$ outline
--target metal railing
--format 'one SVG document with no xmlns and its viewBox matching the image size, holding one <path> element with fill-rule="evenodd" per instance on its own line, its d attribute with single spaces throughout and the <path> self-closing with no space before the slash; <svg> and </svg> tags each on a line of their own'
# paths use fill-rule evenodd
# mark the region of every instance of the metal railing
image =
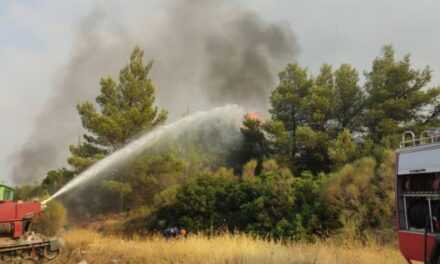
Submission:
<svg viewBox="0 0 440 264">
<path fill-rule="evenodd" d="M 416 146 L 430 144 L 436 143 L 440 143 L 440 128 L 435 128 L 437 129 L 428 129 L 421 133 L 420 137 L 416 137 L 415 133 L 411 131 L 407 131 L 403 133 L 402 138 L 402 140 L 400 144 L 400 148 L 414 147 Z"/>
</svg>

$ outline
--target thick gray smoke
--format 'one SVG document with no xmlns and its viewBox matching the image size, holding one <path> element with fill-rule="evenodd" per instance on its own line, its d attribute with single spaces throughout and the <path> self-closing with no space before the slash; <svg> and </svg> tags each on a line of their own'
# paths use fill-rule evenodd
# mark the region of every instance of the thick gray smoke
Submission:
<svg viewBox="0 0 440 264">
<path fill-rule="evenodd" d="M 158 105 L 170 111 L 172 120 L 190 111 L 192 112 L 230 103 L 239 104 L 249 111 L 266 111 L 268 107 L 268 96 L 274 85 L 276 73 L 287 63 L 293 61 L 296 50 L 296 43 L 293 33 L 287 26 L 268 23 L 253 12 L 225 0 L 169 0 L 159 2 L 156 15 L 151 13 L 149 4 L 140 1 L 117 7 L 108 1 L 96 7 L 92 13 L 85 17 L 79 27 L 73 47 L 71 60 L 59 74 L 52 96 L 40 114 L 30 138 L 20 151 L 12 159 L 14 164 L 12 181 L 18 184 L 29 183 L 42 178 L 49 169 L 61 166 L 66 158 L 68 144 L 75 144 L 83 131 L 74 105 L 85 100 L 93 100 L 99 91 L 99 79 L 104 76 L 117 76 L 118 70 L 125 65 L 134 46 L 138 45 L 145 50 L 145 60 L 154 59 L 153 78 L 157 88 Z"/>
</svg>

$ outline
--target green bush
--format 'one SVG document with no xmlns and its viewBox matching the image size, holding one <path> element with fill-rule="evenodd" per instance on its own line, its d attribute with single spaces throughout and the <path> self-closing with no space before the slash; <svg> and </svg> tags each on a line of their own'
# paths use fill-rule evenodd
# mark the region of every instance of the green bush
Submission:
<svg viewBox="0 0 440 264">
<path fill-rule="evenodd" d="M 33 230 L 39 233 L 49 236 L 53 236 L 63 229 L 67 222 L 67 211 L 61 203 L 57 201 L 51 201 L 47 206 L 42 214 L 36 218 L 33 224 Z"/>
<path fill-rule="evenodd" d="M 393 225 L 394 207 L 394 166 L 395 160 L 393 151 L 385 151 L 382 163 L 378 164 L 373 158 L 364 158 L 357 161 L 352 164 L 347 164 L 340 170 L 330 175 L 325 185 L 323 195 L 328 207 L 338 218 L 340 230 L 348 236 L 355 236 L 353 237 L 365 236 L 375 230 L 391 229 Z"/>
<path fill-rule="evenodd" d="M 310 239 L 325 232 L 327 226 L 326 222 L 319 219 L 328 219 L 326 210 L 320 200 L 321 179 L 310 174 L 305 174 L 301 177 L 294 177 L 288 169 L 280 168 L 275 161 L 267 161 L 262 164 L 262 172 L 256 176 L 240 178 L 222 169 L 214 173 L 206 173 L 192 179 L 183 185 L 177 190 L 175 202 L 160 209 L 148 219 L 143 222 L 147 223 L 154 217 L 154 228 L 160 228 L 166 226 L 179 226 L 184 227 L 193 232 L 209 232 L 221 230 L 238 231 L 276 238 L 301 239 Z"/>
</svg>

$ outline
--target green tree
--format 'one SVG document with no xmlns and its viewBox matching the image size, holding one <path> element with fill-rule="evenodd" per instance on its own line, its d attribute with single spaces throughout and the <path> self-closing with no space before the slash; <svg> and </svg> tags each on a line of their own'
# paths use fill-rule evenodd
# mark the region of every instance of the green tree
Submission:
<svg viewBox="0 0 440 264">
<path fill-rule="evenodd" d="M 334 74 L 330 65 L 323 65 L 318 76 L 315 78 L 311 77 L 306 70 L 297 65 L 288 65 L 285 71 L 280 74 L 280 83 L 273 92 L 271 98 L 271 109 L 272 119 L 264 124 L 264 128 L 268 135 L 269 144 L 273 153 L 270 156 L 277 159 L 280 163 L 287 166 L 298 175 L 304 170 L 310 170 L 317 172 L 324 170 L 328 170 L 329 164 L 329 160 L 327 152 L 328 140 L 335 134 L 332 124 L 334 118 L 335 96 L 336 95 Z"/>
<path fill-rule="evenodd" d="M 281 121 L 287 131 L 295 131 L 298 126 L 306 123 L 308 119 L 309 114 L 306 109 L 306 101 L 303 99 L 310 94 L 310 90 L 312 89 L 314 81 L 309 75 L 306 69 L 302 68 L 296 64 L 289 64 L 284 71 L 279 74 L 279 83 L 273 92 L 270 98 L 271 106 L 270 112 L 273 120 Z"/>
<path fill-rule="evenodd" d="M 297 128 L 295 135 L 296 139 L 296 149 L 297 151 L 295 157 L 296 173 L 301 173 L 308 170 L 314 173 L 317 173 L 325 171 L 329 171 L 330 167 L 330 160 L 328 150 L 330 138 L 329 134 L 323 131 L 315 130 L 308 126 L 302 126 Z"/>
<path fill-rule="evenodd" d="M 113 180 L 108 180 L 103 183 L 103 187 L 109 190 L 118 194 L 119 194 L 120 204 L 120 210 L 122 211 L 124 210 L 124 206 L 125 196 L 129 195 L 132 191 L 132 188 L 130 184 Z"/>
<path fill-rule="evenodd" d="M 347 64 L 343 64 L 335 72 L 335 90 L 334 113 L 334 117 L 337 122 L 338 130 L 347 129 L 351 131 L 362 131 L 362 114 L 365 108 L 365 95 L 359 83 L 359 79 L 358 72 L 351 66 Z"/>
<path fill-rule="evenodd" d="M 92 165 L 98 160 L 102 159 L 111 152 L 110 151 L 94 144 L 92 138 L 87 135 L 83 137 L 89 139 L 84 142 L 82 142 L 77 145 L 69 145 L 69 149 L 71 156 L 67 159 L 68 163 L 74 170 L 74 172 L 79 173 L 83 171 Z"/>
<path fill-rule="evenodd" d="M 178 158 L 172 153 L 167 153 L 163 154 L 148 154 L 136 160 L 126 171 L 127 174 L 125 179 L 131 186 L 131 193 L 127 200 L 128 205 L 132 208 L 148 205 L 153 205 L 156 196 L 166 189 L 171 188 L 180 184 L 185 180 L 187 169 L 189 169 L 188 164 L 182 160 Z"/>
<path fill-rule="evenodd" d="M 165 121 L 167 117 L 167 112 L 163 110 L 159 110 L 155 103 L 155 88 L 152 81 L 149 77 L 152 66 L 152 61 L 146 66 L 143 61 L 143 51 L 139 48 L 135 48 L 131 55 L 129 64 L 120 71 L 118 83 L 112 77 L 103 78 L 100 83 L 101 87 L 100 95 L 96 99 L 97 106 L 91 102 L 85 102 L 78 105 L 77 107 L 83 126 L 90 133 L 84 136 L 85 141 L 78 146 L 71 146 L 70 149 L 72 155 L 68 161 L 78 172 L 83 170 L 108 154 L 118 149 L 126 144 L 135 136 L 142 132 L 151 130 Z"/>
<path fill-rule="evenodd" d="M 143 59 L 144 53 L 140 48 L 136 47 L 132 52 L 128 64 L 120 71 L 117 81 L 111 77 L 102 78 L 100 82 L 100 92 L 95 103 L 87 101 L 76 105 L 83 126 L 87 132 L 79 144 L 70 146 L 70 156 L 67 163 L 72 167 L 73 174 L 78 174 L 85 170 L 99 160 L 104 158 L 122 147 L 135 137 L 141 133 L 148 132 L 166 121 L 167 112 L 158 108 L 155 104 L 155 87 L 150 77 L 150 73 L 153 66 L 152 62 L 145 64 Z M 136 191 L 128 176 L 127 168 L 119 168 L 108 182 L 103 183 L 97 182 L 91 184 L 88 188 L 95 188 L 95 193 L 85 190 L 79 190 L 80 195 L 89 202 L 87 208 L 73 197 L 66 197 L 66 203 L 79 215 L 85 215 L 89 213 L 101 213 L 116 209 L 114 201 L 119 199 L 122 208 L 124 203 L 129 201 L 131 194 Z M 68 170 L 58 170 L 50 172 L 42 185 L 51 192 L 66 183 L 73 176 Z M 98 198 L 96 191 L 100 194 Z"/>
<path fill-rule="evenodd" d="M 261 164 L 264 159 L 268 157 L 270 152 L 268 140 L 266 138 L 262 120 L 258 118 L 253 118 L 252 116 L 246 115 L 241 128 L 241 132 L 243 136 L 243 142 L 237 155 L 240 160 L 239 165 L 242 165 L 246 163 L 250 160 L 256 160 L 256 169 L 258 172 L 261 168 Z"/>
<path fill-rule="evenodd" d="M 338 137 L 330 142 L 329 150 L 329 156 L 335 168 L 339 168 L 344 165 L 348 163 L 353 162 L 356 158 L 358 153 L 356 144 L 353 140 L 351 133 L 345 128 L 341 133 L 339 133 Z"/>
<path fill-rule="evenodd" d="M 254 140 L 247 141 L 246 149 L 255 149 L 263 142 L 267 147 L 257 155 L 250 155 L 242 164 L 252 159 L 275 158 L 279 163 L 289 167 L 295 174 L 301 175 L 303 171 L 309 170 L 315 173 L 328 172 L 333 168 L 337 168 L 359 156 L 373 156 L 381 161 L 386 148 L 397 146 L 402 131 L 409 129 L 419 132 L 428 126 L 440 123 L 438 119 L 440 92 L 440 88 L 428 88 L 432 72 L 427 68 L 419 70 L 414 68 L 408 56 L 400 61 L 396 60 L 392 47 L 386 46 L 382 55 L 374 60 L 372 70 L 366 74 L 366 81 L 363 87 L 359 84 L 358 72 L 351 65 L 343 64 L 335 72 L 330 65 L 324 64 L 316 77 L 311 76 L 307 70 L 296 64 L 290 65 L 279 75 L 281 81 L 271 94 L 271 119 L 253 129 L 244 130 L 243 134 L 251 132 L 259 136 L 258 141 Z M 355 143 L 345 130 L 354 135 L 361 146 L 354 154 L 353 150 Z"/>
<path fill-rule="evenodd" d="M 329 121 L 333 119 L 334 110 L 335 102 L 335 80 L 331 65 L 325 64 L 321 67 L 319 75 L 315 79 L 314 84 L 311 89 L 310 94 L 303 99 L 307 106 L 307 110 L 309 118 L 307 125 L 313 129 L 319 131 L 326 131 L 329 125 Z"/>
<path fill-rule="evenodd" d="M 69 181 L 74 177 L 74 172 L 64 168 L 57 170 L 52 170 L 48 172 L 46 177 L 43 181 L 42 184 L 42 188 L 48 191 L 49 194 L 53 194 L 66 184 Z"/>
<path fill-rule="evenodd" d="M 384 46 L 382 55 L 374 60 L 371 71 L 366 74 L 366 81 L 365 88 L 368 95 L 366 100 L 368 105 L 365 115 L 364 124 L 367 128 L 370 137 L 377 143 L 381 142 L 386 143 L 391 147 L 396 147 L 400 138 L 400 134 L 405 130 L 419 126 L 428 120 L 433 114 L 434 109 L 430 109 L 438 103 L 440 92 L 439 88 L 429 88 L 428 86 L 431 80 L 431 70 L 427 67 L 422 70 L 415 69 L 411 63 L 409 54 L 401 60 L 396 60 L 395 51 L 391 46 Z"/>
<path fill-rule="evenodd" d="M 307 110 L 307 101 L 303 100 L 309 95 L 315 81 L 309 75 L 306 69 L 301 68 L 298 64 L 289 64 L 284 71 L 279 74 L 279 84 L 274 90 L 270 98 L 271 106 L 270 112 L 272 116 L 272 123 L 267 124 L 267 131 L 273 135 L 274 147 L 274 151 L 282 153 L 288 161 L 290 169 L 295 167 L 294 160 L 296 150 L 295 131 L 300 126 L 306 124 L 309 119 L 310 114 Z"/>
</svg>

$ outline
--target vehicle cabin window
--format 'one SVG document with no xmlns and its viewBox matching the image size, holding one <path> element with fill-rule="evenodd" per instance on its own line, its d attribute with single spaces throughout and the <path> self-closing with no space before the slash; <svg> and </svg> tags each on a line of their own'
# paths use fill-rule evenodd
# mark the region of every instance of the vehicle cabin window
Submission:
<svg viewBox="0 0 440 264">
<path fill-rule="evenodd" d="M 433 232 L 440 232 L 440 173 L 432 173 L 430 174 L 424 174 L 404 175 L 399 182 L 398 187 L 400 190 L 401 196 L 400 194 L 401 204 L 407 208 L 400 208 L 400 217 L 402 225 L 402 229 L 406 229 L 412 231 L 418 231 L 423 232 L 426 226 L 432 229 Z M 428 219 L 431 215 L 433 222 L 432 226 Z M 431 212 L 430 214 L 429 207 L 431 207 Z"/>
<path fill-rule="evenodd" d="M 10 190 L 6 190 L 5 192 L 5 196 L 6 200 L 13 200 L 13 192 Z"/>
<path fill-rule="evenodd" d="M 4 186 L 0 186 L 0 201 L 10 201 L 14 199 L 14 190 L 8 187 Z"/>
<path fill-rule="evenodd" d="M 400 185 L 401 190 L 406 193 L 409 192 L 429 192 L 440 191 L 440 174 L 416 174 L 414 175 L 410 175 L 400 176 L 404 179 L 401 182 L 401 187 Z"/>
</svg>

